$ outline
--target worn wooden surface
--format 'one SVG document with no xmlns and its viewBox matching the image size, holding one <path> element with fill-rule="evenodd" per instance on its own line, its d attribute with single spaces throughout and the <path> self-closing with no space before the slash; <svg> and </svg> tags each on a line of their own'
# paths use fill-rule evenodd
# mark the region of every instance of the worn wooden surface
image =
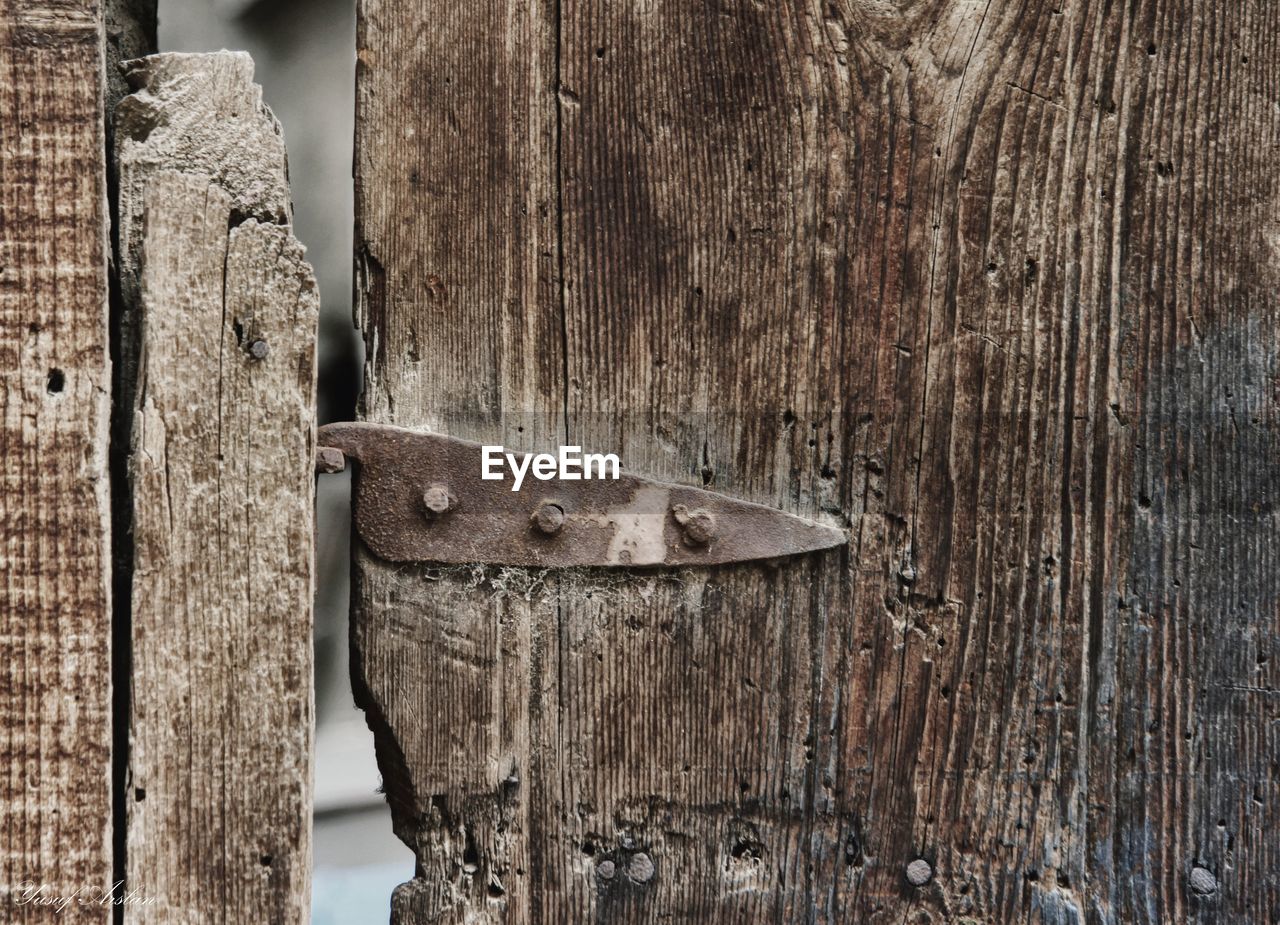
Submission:
<svg viewBox="0 0 1280 925">
<path fill-rule="evenodd" d="M 109 905 L 75 903 L 61 910 L 38 899 L 105 893 L 111 878 L 110 553 L 107 454 L 110 385 L 107 322 L 107 228 L 102 110 L 103 13 L 97 3 L 7 2 L 0 5 L 0 242 L 0 565 L 0 635 L 5 668 L 0 693 L 0 920 L 8 922 L 109 922 Z"/>
<path fill-rule="evenodd" d="M 358 553 L 352 680 L 374 730 L 397 832 L 418 852 L 420 871 L 392 900 L 398 922 L 1266 922 L 1280 917 L 1275 671 L 1280 619 L 1276 510 L 1280 100 L 1275 6 L 1245 3 L 807 3 L 569 0 L 515 5 L 361 2 L 356 199 L 369 418 L 545 450 L 568 437 L 648 475 L 688 481 L 852 527 L 849 549 L 782 565 L 627 578 L 446 572 L 390 567 Z"/>
<path fill-rule="evenodd" d="M 117 222 L 119 279 L 122 303 L 120 326 L 122 384 L 118 401 L 127 408 L 136 404 L 135 387 L 141 380 L 135 369 L 141 345 L 139 282 L 146 185 L 157 170 L 190 171 L 211 177 L 232 196 L 231 211 L 237 218 L 252 217 L 283 224 L 292 220 L 283 135 L 278 121 L 263 102 L 261 88 L 253 82 L 253 62 L 247 53 L 222 52 L 209 54 L 163 53 L 125 62 L 123 68 L 134 93 L 123 98 L 115 112 L 115 152 L 118 189 Z"/>
<path fill-rule="evenodd" d="M 128 922 L 308 922 L 310 897 L 313 700 L 312 696 L 313 476 L 316 326 L 319 300 L 312 271 L 284 218 L 288 210 L 278 126 L 261 102 L 247 55 L 159 56 L 136 65 L 131 75 L 145 88 L 118 109 L 121 215 L 129 219 L 125 267 L 140 274 L 122 290 L 138 300 L 129 306 L 142 337 L 130 473 L 133 501 L 132 675 L 126 859 L 128 884 L 150 901 L 125 910 Z M 238 140 L 263 136 L 276 144 L 236 147 L 219 136 L 220 129 Z M 253 202 L 275 203 L 264 214 Z"/>
</svg>

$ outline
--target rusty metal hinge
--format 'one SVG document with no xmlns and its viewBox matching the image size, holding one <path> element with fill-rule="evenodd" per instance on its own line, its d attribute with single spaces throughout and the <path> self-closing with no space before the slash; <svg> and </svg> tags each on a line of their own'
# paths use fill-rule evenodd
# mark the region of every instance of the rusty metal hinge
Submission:
<svg viewBox="0 0 1280 925">
<path fill-rule="evenodd" d="M 661 482 L 624 472 L 615 480 L 527 482 L 515 493 L 507 482 L 482 479 L 482 445 L 452 437 L 369 423 L 342 423 L 323 426 L 318 433 L 317 470 L 325 472 L 342 471 L 347 457 L 357 462 L 352 495 L 357 533 L 373 554 L 387 561 L 556 567 L 585 566 L 678 566 L 718 564 L 790 556 L 842 545 L 849 539 L 844 531 L 777 510 L 696 488 Z"/>
</svg>

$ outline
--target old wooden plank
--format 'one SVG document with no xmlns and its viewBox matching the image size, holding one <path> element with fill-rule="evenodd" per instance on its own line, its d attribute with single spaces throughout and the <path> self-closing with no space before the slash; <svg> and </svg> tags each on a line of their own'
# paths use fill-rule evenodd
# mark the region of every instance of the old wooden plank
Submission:
<svg viewBox="0 0 1280 925">
<path fill-rule="evenodd" d="M 425 19 L 407 18 L 398 2 L 363 3 L 358 32 L 357 214 L 360 227 L 357 269 L 368 359 L 363 413 L 369 418 L 527 448 L 547 444 L 561 433 L 562 330 L 556 308 L 559 282 L 555 187 L 554 9 L 545 1 L 511 8 L 473 3 L 438 7 Z M 373 728 L 397 834 L 417 851 L 424 873 L 396 895 L 398 910 L 525 908 L 530 901 L 526 787 L 533 779 L 529 719 L 542 709 L 527 696 L 531 668 L 546 648 L 546 616 L 515 592 L 499 600 L 464 574 L 442 573 L 428 590 L 417 571 L 388 569 L 365 555 L 355 575 L 352 672 L 356 696 Z M 392 307 L 406 299 L 421 307 L 411 318 Z M 421 108 L 419 92 L 433 97 L 430 115 Z M 413 31 L 432 34 L 419 45 Z M 399 65 L 386 55 L 406 54 Z"/>
<path fill-rule="evenodd" d="M 309 921 L 313 717 L 311 641 L 315 350 L 318 296 L 311 268 L 287 224 L 287 195 L 278 126 L 262 104 L 247 55 L 157 56 L 134 67 L 144 90 L 122 102 L 119 113 L 123 266 L 141 275 L 122 289 L 139 300 L 132 306 L 142 338 L 130 468 L 135 546 L 132 605 L 133 656 L 126 857 L 129 887 L 143 891 L 150 904 L 126 909 L 126 921 Z"/>
<path fill-rule="evenodd" d="M 418 852 L 421 870 L 393 902 L 399 921 L 1269 921 L 1277 912 L 1274 651 L 1280 639 L 1280 570 L 1276 570 L 1277 335 L 1276 10 L 1262 4 L 982 4 L 566 2 L 504 18 L 482 6 L 363 2 L 357 197 L 372 419 L 447 427 L 468 438 L 586 443 L 649 475 L 704 484 L 853 528 L 849 551 L 781 565 L 630 579 L 478 573 L 474 581 L 359 559 L 354 638 L 357 690 L 375 728 L 397 830 Z M 555 298 L 528 270 L 548 255 Z M 547 206 L 561 247 L 548 243 L 537 204 Z"/>
<path fill-rule="evenodd" d="M 110 905 L 75 902 L 79 895 L 101 897 L 111 882 L 110 552 L 107 459 L 110 382 L 107 324 L 107 231 L 102 103 L 103 83 L 103 15 L 98 3 L 8 2 L 0 5 L 0 237 L 0 537 L 0 626 L 5 666 L 0 705 L 0 920 L 30 922 L 108 922 Z M 70 905 L 44 905 L 68 897 Z"/>
<path fill-rule="evenodd" d="M 120 346 L 121 388 L 117 401 L 127 408 L 136 405 L 134 389 L 141 380 L 135 369 L 141 344 L 139 312 L 140 253 L 147 185 L 157 170 L 179 170 L 210 176 L 231 195 L 234 215 L 284 223 L 292 219 L 283 136 L 279 123 L 263 103 L 261 89 L 253 81 L 253 62 L 246 53 L 221 52 L 213 54 L 163 53 L 124 63 L 124 71 L 135 92 L 123 98 L 115 111 L 115 153 L 118 190 L 117 220 L 119 285 L 121 290 Z M 128 433 L 119 436 L 128 442 Z"/>
</svg>

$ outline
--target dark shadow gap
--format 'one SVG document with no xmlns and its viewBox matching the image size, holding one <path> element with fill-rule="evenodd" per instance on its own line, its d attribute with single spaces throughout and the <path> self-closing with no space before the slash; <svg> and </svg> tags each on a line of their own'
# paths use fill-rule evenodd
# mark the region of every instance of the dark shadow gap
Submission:
<svg viewBox="0 0 1280 925">
<path fill-rule="evenodd" d="M 106 45 L 103 113 L 107 194 L 110 219 L 109 316 L 109 353 L 112 365 L 112 399 L 109 428 L 109 481 L 111 520 L 111 627 L 112 742 L 111 763 L 112 809 L 112 873 L 110 889 L 117 897 L 126 893 L 128 800 L 145 798 L 145 791 L 134 792 L 129 786 L 129 725 L 132 660 L 131 588 L 134 551 L 132 531 L 132 498 L 127 474 L 133 409 L 124 407 L 124 397 L 133 391 L 126 388 L 130 350 L 135 357 L 137 351 L 125 342 L 125 309 L 119 275 L 120 266 L 118 204 L 119 183 L 114 158 L 114 108 L 127 89 L 119 63 L 157 50 L 157 10 L 155 0 L 107 0 L 104 11 Z M 125 907 L 121 904 L 112 906 L 112 922 L 123 925 Z"/>
</svg>

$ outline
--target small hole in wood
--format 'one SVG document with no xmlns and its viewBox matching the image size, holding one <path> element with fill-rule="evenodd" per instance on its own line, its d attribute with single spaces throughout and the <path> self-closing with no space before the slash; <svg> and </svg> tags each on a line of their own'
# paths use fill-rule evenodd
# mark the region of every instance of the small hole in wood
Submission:
<svg viewBox="0 0 1280 925">
<path fill-rule="evenodd" d="M 260 862 L 261 866 L 266 867 L 270 867 L 274 860 L 272 855 L 268 854 L 263 854 L 260 858 Z"/>
<path fill-rule="evenodd" d="M 55 368 L 49 370 L 47 378 L 47 391 L 51 394 L 61 393 L 64 389 L 65 385 L 65 376 L 62 370 Z"/>
<path fill-rule="evenodd" d="M 850 834 L 846 840 L 844 848 L 845 861 L 848 866 L 862 866 L 862 852 L 860 843 L 856 835 Z"/>
<path fill-rule="evenodd" d="M 134 795 L 136 802 L 143 802 L 146 798 L 146 790 L 143 788 L 135 788 Z"/>
<path fill-rule="evenodd" d="M 464 850 L 462 859 L 463 863 L 463 869 L 465 873 L 472 874 L 478 870 L 480 865 L 480 859 L 478 851 L 472 839 L 469 829 L 466 834 L 466 844 Z"/>
</svg>

